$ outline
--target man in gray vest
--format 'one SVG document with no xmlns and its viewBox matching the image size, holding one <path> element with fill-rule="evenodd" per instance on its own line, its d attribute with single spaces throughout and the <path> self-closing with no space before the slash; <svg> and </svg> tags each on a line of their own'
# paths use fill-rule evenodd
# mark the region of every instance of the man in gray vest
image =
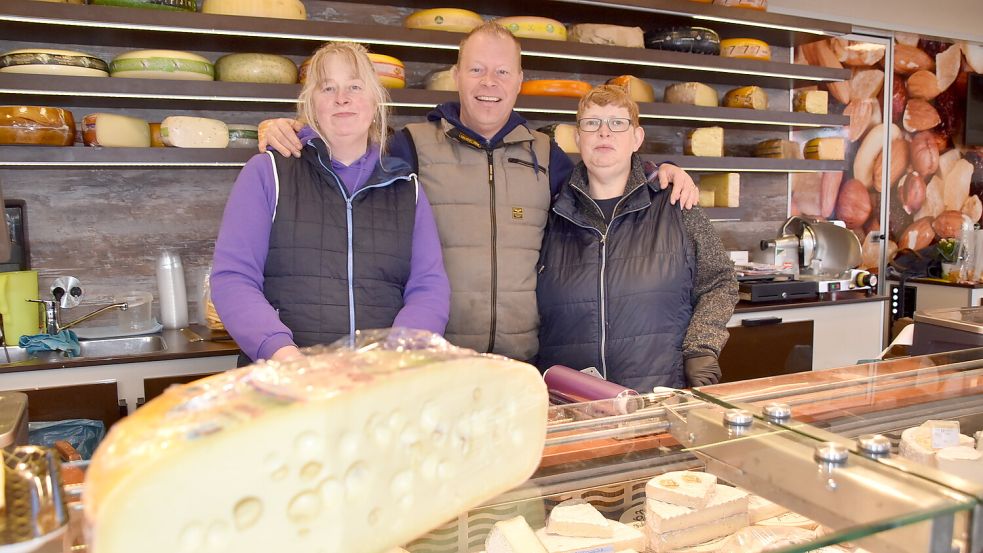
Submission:
<svg viewBox="0 0 983 553">
<path fill-rule="evenodd" d="M 536 300 L 536 268 L 551 200 L 569 177 L 574 164 L 546 134 L 527 128 L 525 119 L 512 111 L 523 80 L 520 43 L 509 31 L 490 21 L 472 31 L 460 44 L 458 63 L 452 68 L 461 101 L 442 104 L 427 115 L 427 122 L 410 124 L 390 140 L 389 155 L 405 159 L 417 172 L 431 204 L 441 240 L 446 271 L 451 285 L 451 310 L 445 336 L 451 343 L 479 351 L 496 353 L 520 360 L 530 360 L 537 354 L 539 317 Z M 261 123 L 260 150 L 268 145 L 284 155 L 299 155 L 301 145 L 295 133 L 305 124 L 285 118 Z M 657 174 L 663 188 L 674 182 L 673 199 L 689 209 L 698 200 L 698 191 L 690 177 L 678 167 L 663 163 Z"/>
</svg>

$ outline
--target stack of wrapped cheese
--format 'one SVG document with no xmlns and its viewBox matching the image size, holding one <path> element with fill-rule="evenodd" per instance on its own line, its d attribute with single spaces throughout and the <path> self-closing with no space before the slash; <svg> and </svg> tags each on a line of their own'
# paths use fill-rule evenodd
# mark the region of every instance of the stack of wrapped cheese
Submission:
<svg viewBox="0 0 983 553">
<path fill-rule="evenodd" d="M 650 480 L 646 486 L 646 518 L 645 529 L 649 544 L 649 552 L 662 553 L 700 544 L 729 535 L 747 526 L 749 521 L 748 492 L 722 484 L 718 484 L 714 475 L 690 471 L 667 472 Z"/>
</svg>

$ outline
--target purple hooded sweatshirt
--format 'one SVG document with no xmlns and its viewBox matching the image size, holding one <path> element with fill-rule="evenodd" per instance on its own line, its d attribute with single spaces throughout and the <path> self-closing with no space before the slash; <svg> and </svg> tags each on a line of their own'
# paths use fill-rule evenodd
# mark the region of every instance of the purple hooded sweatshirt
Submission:
<svg viewBox="0 0 983 553">
<path fill-rule="evenodd" d="M 272 164 L 267 154 L 258 154 L 249 160 L 237 178 L 227 202 L 215 249 L 211 278 L 212 300 L 224 324 L 243 352 L 253 360 L 270 358 L 278 349 L 294 344 L 292 332 L 283 324 L 263 293 L 264 271 L 277 199 Z M 444 332 L 449 313 L 450 285 L 444 269 L 440 243 L 431 207 L 420 186 L 413 234 L 410 274 L 403 293 L 404 304 L 392 325 L 430 331 L 440 334 Z M 331 168 L 351 193 L 363 188 L 379 159 L 379 148 L 374 146 L 348 167 L 332 159 Z M 312 129 L 304 127 L 299 137 L 304 144 L 318 137 Z"/>
</svg>

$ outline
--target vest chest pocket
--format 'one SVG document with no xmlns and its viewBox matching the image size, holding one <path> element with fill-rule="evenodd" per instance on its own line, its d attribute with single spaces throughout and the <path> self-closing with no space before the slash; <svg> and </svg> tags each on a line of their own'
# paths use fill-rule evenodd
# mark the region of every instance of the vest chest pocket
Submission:
<svg viewBox="0 0 983 553">
<path fill-rule="evenodd" d="M 545 227 L 550 199 L 549 179 L 546 167 L 534 164 L 531 160 L 507 155 L 504 166 L 504 178 L 499 178 L 497 189 L 505 192 L 504 197 L 498 200 L 499 205 L 507 208 L 507 218 L 509 223 L 515 225 L 530 226 L 539 230 Z"/>
</svg>

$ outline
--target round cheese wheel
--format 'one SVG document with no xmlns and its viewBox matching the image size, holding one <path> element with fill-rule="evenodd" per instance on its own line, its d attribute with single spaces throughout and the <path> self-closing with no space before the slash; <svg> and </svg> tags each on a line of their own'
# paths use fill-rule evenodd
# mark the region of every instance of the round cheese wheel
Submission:
<svg viewBox="0 0 983 553">
<path fill-rule="evenodd" d="M 405 88 L 405 70 L 403 62 L 396 58 L 385 55 L 373 53 L 367 55 L 372 62 L 380 81 L 385 88 L 396 89 Z"/>
<path fill-rule="evenodd" d="M 289 19 L 306 20 L 306 8 L 300 0 L 203 0 L 201 11 L 203 13 Z"/>
<path fill-rule="evenodd" d="M 448 69 L 431 73 L 426 79 L 425 87 L 428 90 L 457 91 L 457 85 L 454 79 L 452 70 Z"/>
<path fill-rule="evenodd" d="M 472 11 L 458 8 L 435 8 L 417 11 L 408 16 L 403 23 L 405 27 L 413 29 L 435 30 L 466 33 L 481 25 L 483 21 L 480 15 Z"/>
<path fill-rule="evenodd" d="M 173 147 L 192 148 L 226 148 L 229 140 L 229 133 L 227 125 L 222 121 L 213 119 L 187 116 L 168 116 L 161 123 L 161 137 L 165 145 Z"/>
<path fill-rule="evenodd" d="M 197 0 L 90 0 L 89 4 L 139 8 L 155 9 L 173 11 L 184 11 L 193 12 L 197 11 Z"/>
<path fill-rule="evenodd" d="M 110 63 L 110 73 L 113 77 L 210 81 L 214 79 L 214 65 L 207 59 L 194 53 L 170 50 L 140 50 L 122 53 Z"/>
<path fill-rule="evenodd" d="M 763 41 L 757 39 L 743 38 L 723 39 L 720 44 L 720 55 L 723 57 L 769 61 L 771 57 L 769 45 Z"/>
<path fill-rule="evenodd" d="M 589 92 L 593 87 L 588 83 L 582 81 L 570 80 L 533 80 L 523 82 L 521 88 L 520 93 L 525 95 L 548 96 L 554 96 L 580 98 Z"/>
<path fill-rule="evenodd" d="M 279 55 L 256 53 L 238 53 L 221 56 L 215 63 L 215 79 L 219 81 L 288 84 L 297 83 L 298 73 L 297 66 L 288 58 Z"/>
<path fill-rule="evenodd" d="M 567 38 L 567 32 L 565 26 L 559 21 L 550 18 L 530 16 L 514 16 L 496 19 L 495 22 L 509 30 L 515 37 L 565 41 Z"/>
<path fill-rule="evenodd" d="M 647 48 L 652 49 L 712 55 L 718 55 L 720 51 L 720 39 L 718 34 L 711 29 L 703 27 L 674 27 L 670 28 L 653 30 L 645 33 L 645 44 Z"/>
<path fill-rule="evenodd" d="M 254 149 L 258 147 L 258 128 L 256 125 L 242 124 L 227 124 L 229 136 L 228 148 L 252 148 Z"/>
<path fill-rule="evenodd" d="M 75 142 L 76 128 L 73 115 L 70 111 L 58 108 L 34 106 L 0 106 L 0 144 L 48 145 L 55 146 L 70 146 Z"/>
<path fill-rule="evenodd" d="M 151 137 L 149 125 L 146 121 L 138 118 L 108 113 L 93 113 L 85 116 L 82 121 L 83 141 L 86 146 L 117 147 L 141 147 L 145 148 L 151 146 Z"/>
<path fill-rule="evenodd" d="M 46 49 L 20 49 L 6 52 L 0 55 L 0 72 L 82 76 L 101 77 L 109 77 L 109 66 L 101 59 L 82 52 L 66 50 Z"/>
</svg>

